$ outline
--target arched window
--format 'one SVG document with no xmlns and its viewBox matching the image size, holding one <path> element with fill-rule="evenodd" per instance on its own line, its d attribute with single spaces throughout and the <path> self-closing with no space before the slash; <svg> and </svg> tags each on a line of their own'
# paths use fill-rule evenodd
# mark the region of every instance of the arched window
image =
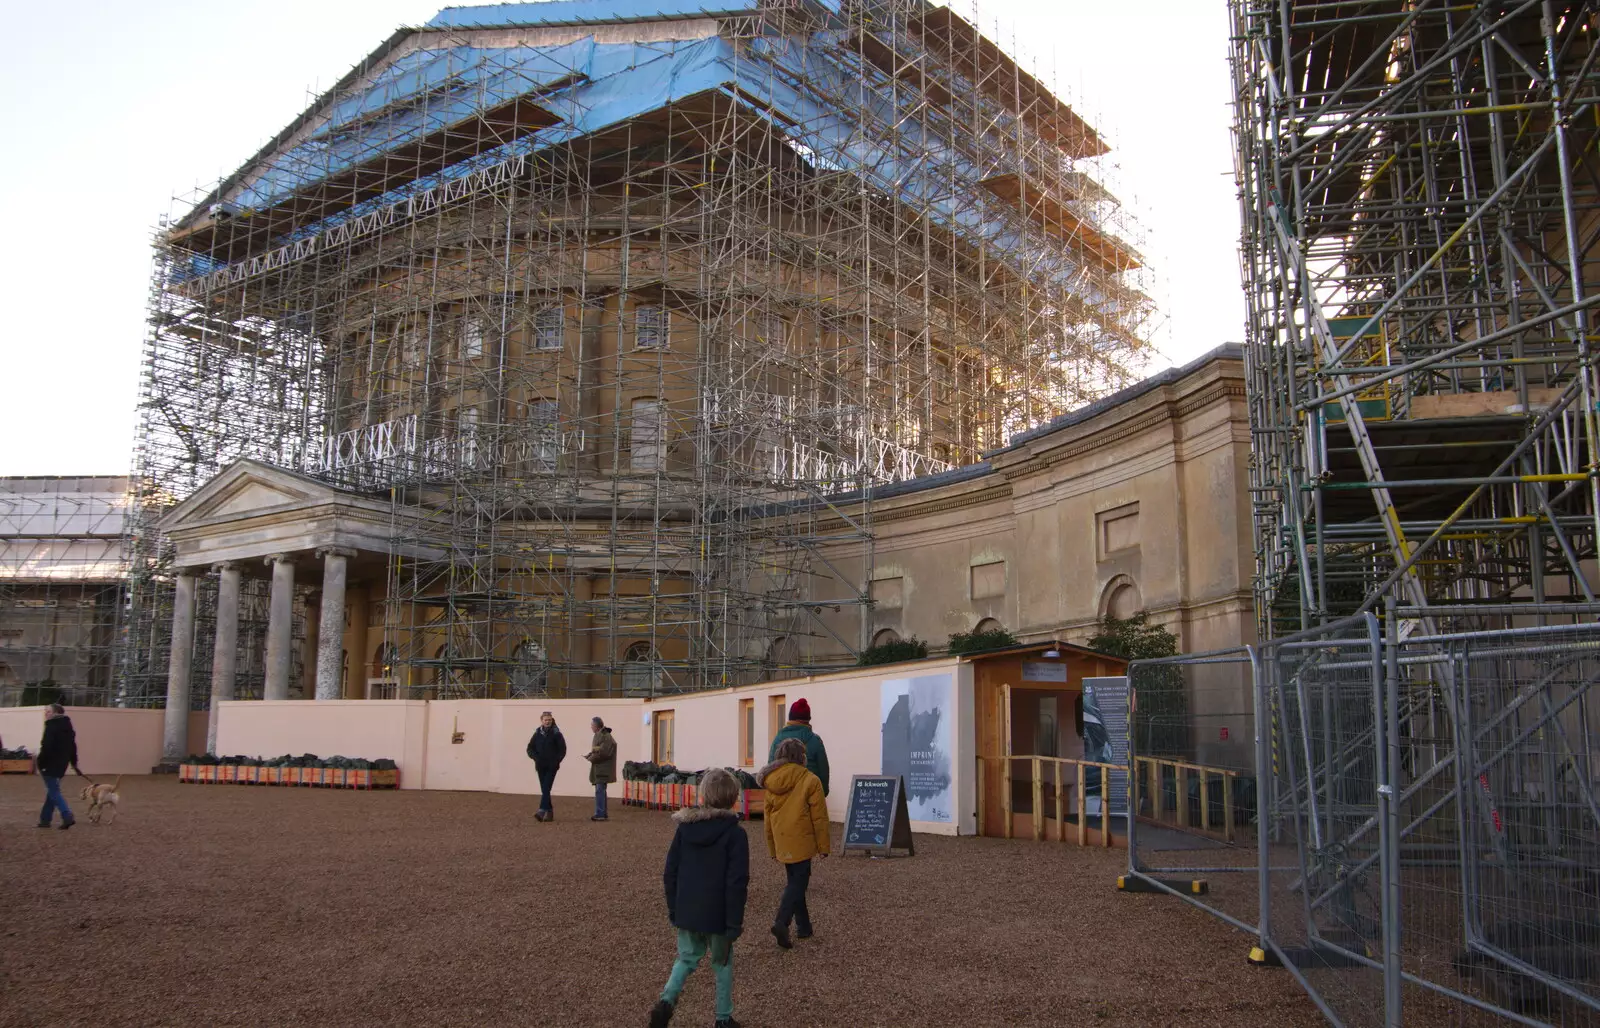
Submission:
<svg viewBox="0 0 1600 1028">
<path fill-rule="evenodd" d="M 1107 585 L 1103 591 L 1100 606 L 1101 617 L 1110 617 L 1122 620 L 1132 617 L 1143 609 L 1142 597 L 1136 583 L 1127 575 L 1117 575 Z"/>
<path fill-rule="evenodd" d="M 623 663 L 623 692 L 624 696 L 649 698 L 655 694 L 659 684 L 658 655 L 648 642 L 640 641 L 630 645 L 624 654 Z"/>
<path fill-rule="evenodd" d="M 1003 625 L 997 619 L 989 618 L 985 618 L 980 621 L 973 630 L 974 634 L 996 631 L 1004 631 Z"/>
<path fill-rule="evenodd" d="M 467 695 L 465 684 L 467 677 L 466 668 L 458 663 L 459 654 L 453 645 L 446 643 L 437 650 L 435 657 L 436 663 L 433 674 L 433 683 L 439 690 L 438 695 L 442 698 L 460 698 Z"/>
<path fill-rule="evenodd" d="M 398 662 L 398 648 L 393 644 L 380 643 L 373 653 L 371 673 L 372 677 L 387 680 L 391 680 L 395 678 L 396 671 L 395 666 Z"/>
<path fill-rule="evenodd" d="M 871 645 L 874 647 L 883 646 L 901 641 L 901 637 L 898 632 L 893 629 L 886 628 L 879 631 L 873 636 Z"/>
<path fill-rule="evenodd" d="M 530 698 L 544 696 L 547 688 L 548 662 L 544 648 L 535 640 L 526 640 L 515 648 L 512 655 L 512 665 L 510 673 L 510 694 L 512 698 Z"/>
</svg>

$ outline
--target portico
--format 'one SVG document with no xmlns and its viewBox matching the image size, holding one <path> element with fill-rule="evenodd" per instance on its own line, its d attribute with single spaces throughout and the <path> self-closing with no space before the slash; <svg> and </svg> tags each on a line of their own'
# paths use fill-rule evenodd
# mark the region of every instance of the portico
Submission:
<svg viewBox="0 0 1600 1028">
<path fill-rule="evenodd" d="M 263 700 L 289 700 L 293 652 L 294 599 L 297 586 L 315 590 L 317 615 L 307 618 L 304 663 L 314 667 L 314 687 L 305 687 L 318 700 L 344 699 L 347 665 L 346 630 L 355 630 L 357 663 L 365 646 L 366 623 L 349 625 L 347 595 L 352 576 L 380 578 L 395 547 L 395 509 L 390 503 L 341 490 L 305 476 L 256 461 L 240 459 L 178 505 L 159 524 L 175 551 L 175 584 L 163 754 L 164 764 L 184 757 L 196 634 L 196 596 L 198 580 L 211 572 L 218 575 L 207 748 L 215 747 L 218 702 L 235 698 L 242 582 L 246 578 L 271 579 L 264 658 Z M 438 553 L 414 544 L 404 556 L 432 558 Z"/>
</svg>

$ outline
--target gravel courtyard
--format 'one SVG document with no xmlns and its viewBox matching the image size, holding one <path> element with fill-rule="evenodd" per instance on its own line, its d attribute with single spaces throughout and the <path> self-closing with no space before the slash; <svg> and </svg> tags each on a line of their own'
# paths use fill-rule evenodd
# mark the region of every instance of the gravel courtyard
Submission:
<svg viewBox="0 0 1600 1028">
<path fill-rule="evenodd" d="M 555 824 L 535 824 L 531 798 L 475 793 L 374 792 L 179 784 L 168 778 L 124 778 L 124 812 L 113 826 L 89 824 L 72 792 L 80 823 L 68 833 L 33 828 L 43 790 L 36 777 L 0 777 L 0 1026 L 465 1025 L 642 1026 L 675 954 L 661 894 L 660 869 L 672 829 L 668 814 L 613 806 L 610 823 L 590 823 L 582 800 L 560 800 Z M 831 858 L 818 866 L 810 893 L 817 938 L 780 952 L 767 933 L 783 874 L 765 855 L 758 822 L 751 825 L 752 879 L 746 935 L 736 947 L 736 1017 L 748 1026 L 1317 1025 L 1321 1020 L 1287 974 L 1247 966 L 1248 940 L 1177 900 L 1114 891 L 1123 854 L 1019 841 L 918 837 L 914 859 Z M 704 968 L 691 979 L 673 1024 L 710 1027 L 712 977 Z"/>
</svg>

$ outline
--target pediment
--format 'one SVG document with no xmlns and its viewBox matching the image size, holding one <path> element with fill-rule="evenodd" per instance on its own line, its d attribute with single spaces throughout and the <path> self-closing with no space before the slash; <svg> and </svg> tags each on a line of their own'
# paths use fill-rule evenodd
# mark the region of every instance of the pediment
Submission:
<svg viewBox="0 0 1600 1028">
<path fill-rule="evenodd" d="M 241 460 L 225 469 L 171 511 L 161 522 L 162 531 L 170 531 L 192 524 L 244 518 L 260 513 L 302 505 L 324 502 L 346 496 L 341 491 L 293 472 L 252 460 Z"/>
</svg>

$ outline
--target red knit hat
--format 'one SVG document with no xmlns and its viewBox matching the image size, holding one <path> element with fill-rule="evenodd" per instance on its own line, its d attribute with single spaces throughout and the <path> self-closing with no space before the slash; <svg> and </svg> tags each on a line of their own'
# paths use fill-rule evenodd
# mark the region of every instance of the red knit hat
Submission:
<svg viewBox="0 0 1600 1028">
<path fill-rule="evenodd" d="M 789 720 L 808 722 L 811 720 L 811 713 L 809 705 L 804 698 L 798 698 L 791 706 L 789 712 Z"/>
</svg>

